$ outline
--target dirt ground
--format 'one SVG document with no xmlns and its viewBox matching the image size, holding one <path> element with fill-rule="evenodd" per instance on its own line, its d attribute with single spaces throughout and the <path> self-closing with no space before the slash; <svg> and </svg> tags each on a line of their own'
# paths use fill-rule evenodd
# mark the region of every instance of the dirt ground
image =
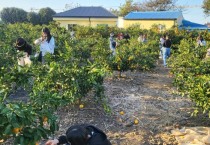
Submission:
<svg viewBox="0 0 210 145">
<path fill-rule="evenodd" d="M 54 135 L 56 137 L 63 133 L 64 134 L 66 129 L 71 125 L 76 123 L 89 123 L 102 129 L 107 134 L 113 145 L 132 145 L 169 144 L 177 144 L 177 142 L 173 135 L 171 135 L 171 129 L 189 126 L 209 126 L 210 124 L 207 116 L 202 114 L 196 117 L 192 117 L 191 114 L 193 111 L 193 104 L 189 98 L 183 97 L 176 95 L 176 89 L 172 85 L 172 78 L 169 74 L 170 69 L 162 67 L 160 64 L 151 72 L 124 72 L 121 79 L 117 77 L 117 72 L 113 73 L 113 77 L 106 78 L 104 84 L 105 90 L 105 94 L 108 98 L 108 103 L 111 108 L 111 114 L 106 114 L 102 107 L 93 101 L 93 98 L 90 97 L 84 101 L 84 108 L 79 110 L 79 105 L 75 107 L 66 107 L 62 108 L 58 111 L 60 130 Z"/>
<path fill-rule="evenodd" d="M 62 134 L 65 134 L 66 129 L 72 124 L 87 123 L 94 125 L 102 129 L 107 135 L 113 145 L 152 145 L 154 144 L 169 145 L 177 144 L 176 138 L 170 134 L 171 130 L 175 128 L 180 128 L 186 126 L 210 126 L 208 116 L 204 115 L 200 115 L 196 117 L 190 117 L 193 110 L 193 104 L 189 98 L 179 96 L 175 94 L 176 90 L 172 85 L 172 78 L 169 74 L 169 68 L 165 68 L 160 65 L 158 65 L 152 72 L 126 72 L 122 73 L 122 78 L 114 77 L 117 76 L 117 72 L 113 73 L 113 77 L 106 78 L 104 84 L 105 90 L 105 94 L 108 98 L 108 103 L 111 109 L 111 114 L 105 113 L 103 107 L 95 102 L 91 96 L 82 101 L 84 105 L 84 109 L 79 109 L 79 105 L 61 107 L 56 113 L 58 117 L 60 129 L 54 135 L 55 138 Z M 41 144 L 45 144 L 43 140 Z"/>
</svg>

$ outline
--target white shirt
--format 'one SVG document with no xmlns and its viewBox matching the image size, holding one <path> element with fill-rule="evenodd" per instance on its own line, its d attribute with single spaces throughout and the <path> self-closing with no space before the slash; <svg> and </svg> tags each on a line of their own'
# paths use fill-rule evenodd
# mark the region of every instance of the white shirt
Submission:
<svg viewBox="0 0 210 145">
<path fill-rule="evenodd" d="M 204 40 L 202 41 L 200 40 L 196 43 L 198 43 L 198 45 L 202 46 L 206 46 L 206 41 Z"/>
<path fill-rule="evenodd" d="M 165 41 L 165 39 L 164 38 L 160 38 L 160 44 L 163 45 Z"/>
<path fill-rule="evenodd" d="M 41 41 L 40 47 L 40 51 L 42 51 L 42 55 L 43 57 L 46 53 L 50 52 L 48 53 L 54 54 L 55 43 L 54 38 L 55 37 L 51 37 L 49 44 L 46 40 L 42 42 Z"/>
</svg>

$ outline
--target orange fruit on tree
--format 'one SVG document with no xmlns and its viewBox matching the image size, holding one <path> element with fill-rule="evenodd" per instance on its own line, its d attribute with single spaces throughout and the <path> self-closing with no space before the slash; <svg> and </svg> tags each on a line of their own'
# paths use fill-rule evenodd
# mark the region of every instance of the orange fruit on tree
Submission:
<svg viewBox="0 0 210 145">
<path fill-rule="evenodd" d="M 42 120 L 43 122 L 47 122 L 48 120 L 48 119 L 45 115 Z"/>
<path fill-rule="evenodd" d="M 14 128 L 12 131 L 13 133 L 18 134 L 21 130 L 21 128 Z"/>
</svg>

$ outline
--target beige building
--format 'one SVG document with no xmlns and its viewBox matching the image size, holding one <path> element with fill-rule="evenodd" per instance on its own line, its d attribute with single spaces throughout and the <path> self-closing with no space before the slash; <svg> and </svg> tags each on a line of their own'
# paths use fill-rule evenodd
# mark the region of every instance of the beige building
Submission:
<svg viewBox="0 0 210 145">
<path fill-rule="evenodd" d="M 60 23 L 60 26 L 62 26 L 68 29 L 70 29 L 77 25 L 95 27 L 99 25 L 113 26 L 117 26 L 118 17 L 113 14 L 104 8 L 102 7 L 78 7 L 64 12 L 58 13 L 53 16 L 53 20 L 54 20 Z"/>
</svg>

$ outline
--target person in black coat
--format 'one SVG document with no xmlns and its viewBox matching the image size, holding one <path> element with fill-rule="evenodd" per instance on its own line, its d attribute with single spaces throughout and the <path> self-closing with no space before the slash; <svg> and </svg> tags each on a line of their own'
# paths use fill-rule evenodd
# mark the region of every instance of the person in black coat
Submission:
<svg viewBox="0 0 210 145">
<path fill-rule="evenodd" d="M 27 43 L 23 38 L 18 38 L 16 41 L 16 42 L 15 46 L 18 51 L 22 51 L 27 53 L 27 57 L 28 56 L 32 54 L 32 46 Z"/>
<path fill-rule="evenodd" d="M 108 140 L 106 135 L 103 131 L 92 125 L 80 124 L 81 125 L 76 125 L 72 126 L 66 131 L 66 135 L 61 136 L 57 139 L 52 140 L 48 140 L 45 144 L 46 145 L 59 145 L 63 144 L 70 145 L 111 145 L 110 141 Z"/>
<path fill-rule="evenodd" d="M 170 50 L 172 43 L 168 35 L 166 36 L 166 40 L 164 41 L 162 50 L 163 56 L 163 63 L 164 67 L 167 67 L 167 62 L 166 62 L 170 55 Z"/>
<path fill-rule="evenodd" d="M 17 39 L 15 45 L 15 47 L 18 52 L 19 54 L 20 52 L 20 57 L 18 57 L 18 64 L 22 66 L 26 65 L 26 64 L 30 65 L 31 63 L 30 56 L 32 53 L 32 46 L 27 43 L 24 39 L 20 37 L 20 38 Z"/>
<path fill-rule="evenodd" d="M 130 36 L 127 32 L 124 36 L 124 40 L 125 39 L 127 43 L 129 43 L 130 37 Z"/>
</svg>

